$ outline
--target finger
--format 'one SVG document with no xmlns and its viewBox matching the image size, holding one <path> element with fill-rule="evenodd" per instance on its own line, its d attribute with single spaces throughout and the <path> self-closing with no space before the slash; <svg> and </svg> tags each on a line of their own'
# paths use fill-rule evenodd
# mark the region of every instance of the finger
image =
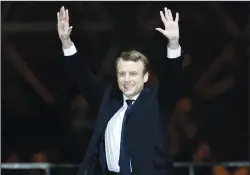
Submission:
<svg viewBox="0 0 250 175">
<path fill-rule="evenodd" d="M 69 22 L 69 16 L 68 9 L 66 9 L 66 22 Z"/>
<path fill-rule="evenodd" d="M 73 27 L 74 26 L 70 26 L 68 30 L 68 34 L 71 34 Z"/>
<path fill-rule="evenodd" d="M 178 23 L 179 21 L 179 13 L 177 11 L 175 21 L 176 22 Z"/>
<path fill-rule="evenodd" d="M 155 30 L 156 30 L 163 34 L 164 36 L 164 30 L 160 28 L 156 28 Z"/>
<path fill-rule="evenodd" d="M 171 10 L 168 9 L 168 13 L 170 21 L 171 20 L 173 20 L 173 19 L 172 15 Z"/>
<path fill-rule="evenodd" d="M 64 14 L 63 13 L 63 5 L 60 9 L 60 15 Z"/>
<path fill-rule="evenodd" d="M 60 16 L 58 11 L 57 13 L 57 22 L 61 21 L 60 20 Z"/>
<path fill-rule="evenodd" d="M 170 18 L 168 14 L 168 10 L 165 6 L 164 10 L 165 12 L 165 17 L 167 21 L 171 19 Z"/>
<path fill-rule="evenodd" d="M 65 20 L 66 14 L 64 6 L 62 8 L 62 16 L 63 20 Z"/>
<path fill-rule="evenodd" d="M 161 19 L 166 29 L 166 25 L 167 21 L 162 11 L 160 11 L 160 13 Z"/>
<path fill-rule="evenodd" d="M 61 7 L 59 15 L 60 21 L 63 19 L 63 7 Z"/>
</svg>

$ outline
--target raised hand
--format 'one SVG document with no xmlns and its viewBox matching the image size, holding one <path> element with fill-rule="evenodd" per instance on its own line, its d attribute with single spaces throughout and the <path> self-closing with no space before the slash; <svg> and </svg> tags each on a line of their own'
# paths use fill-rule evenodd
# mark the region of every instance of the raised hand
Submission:
<svg viewBox="0 0 250 175">
<path fill-rule="evenodd" d="M 65 10 L 64 6 L 62 6 L 59 13 L 58 11 L 57 14 L 57 26 L 59 38 L 60 38 L 62 42 L 66 40 L 69 40 L 70 39 L 70 35 L 73 27 L 71 25 L 69 28 L 69 18 L 68 9 Z"/>
<path fill-rule="evenodd" d="M 156 28 L 156 30 L 163 34 L 163 35 L 169 39 L 169 41 L 176 40 L 180 39 L 179 38 L 179 27 L 178 23 L 179 19 L 179 15 L 180 14 L 176 13 L 176 17 L 174 21 L 172 15 L 171 10 L 170 10 L 165 7 L 164 9 L 165 13 L 165 15 L 161 10 L 160 13 L 161 19 L 164 25 L 164 30 L 160 28 Z"/>
</svg>

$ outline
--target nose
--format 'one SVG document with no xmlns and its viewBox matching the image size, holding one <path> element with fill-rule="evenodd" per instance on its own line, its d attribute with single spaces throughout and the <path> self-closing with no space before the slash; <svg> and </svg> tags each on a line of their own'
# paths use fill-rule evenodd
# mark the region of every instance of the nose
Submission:
<svg viewBox="0 0 250 175">
<path fill-rule="evenodd" d="M 126 74 L 125 79 L 126 82 L 131 80 L 131 76 L 130 78 L 129 74 Z"/>
</svg>

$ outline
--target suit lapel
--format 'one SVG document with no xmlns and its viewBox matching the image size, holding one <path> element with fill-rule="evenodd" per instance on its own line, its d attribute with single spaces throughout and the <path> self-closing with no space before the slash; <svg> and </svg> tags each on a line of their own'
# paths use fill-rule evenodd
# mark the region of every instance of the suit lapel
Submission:
<svg viewBox="0 0 250 175">
<path fill-rule="evenodd" d="M 101 123 L 100 127 L 102 131 L 105 131 L 108 123 L 109 121 L 114 115 L 122 106 L 122 103 L 121 102 L 116 100 L 112 100 L 109 105 L 111 106 L 106 108 L 108 108 L 105 114 L 104 113 L 104 118 Z"/>
<path fill-rule="evenodd" d="M 111 99 L 107 112 L 105 119 L 105 122 L 103 123 L 103 127 L 105 127 L 109 121 L 120 108 L 122 107 L 123 103 L 122 93 L 119 91 L 115 90 L 112 95 L 111 98 Z M 145 103 L 150 96 L 150 89 L 149 87 L 145 87 L 138 97 L 136 101 L 134 103 L 129 111 L 127 111 L 127 121 L 131 114 L 135 112 L 138 108 L 139 107 Z"/>
<path fill-rule="evenodd" d="M 108 121 L 111 117 L 112 119 L 112 117 L 123 105 L 123 101 L 120 101 L 119 99 L 119 101 L 115 99 L 112 100 L 110 105 L 111 105 L 109 112 L 109 118 Z"/>
<path fill-rule="evenodd" d="M 145 103 L 150 96 L 150 88 L 146 87 L 145 87 L 138 97 L 134 103 L 131 107 L 130 110 L 128 110 L 126 114 L 127 116 L 127 120 L 128 120 L 132 113 L 136 111 L 138 108 L 139 107 Z"/>
<path fill-rule="evenodd" d="M 122 101 L 119 101 L 115 99 L 114 99 L 110 102 L 107 112 L 107 114 L 105 114 L 106 118 L 105 116 L 105 121 L 103 126 L 106 126 L 109 121 L 122 106 L 123 105 Z"/>
</svg>

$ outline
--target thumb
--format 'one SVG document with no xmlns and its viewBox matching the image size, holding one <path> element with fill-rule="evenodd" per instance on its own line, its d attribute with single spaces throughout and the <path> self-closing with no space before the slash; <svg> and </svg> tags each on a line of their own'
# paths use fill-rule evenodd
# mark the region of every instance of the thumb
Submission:
<svg viewBox="0 0 250 175">
<path fill-rule="evenodd" d="M 163 34 L 164 36 L 164 30 L 160 28 L 156 28 L 155 30 L 156 30 Z"/>
<path fill-rule="evenodd" d="M 73 27 L 74 26 L 70 26 L 68 30 L 68 33 L 71 34 Z"/>
</svg>

